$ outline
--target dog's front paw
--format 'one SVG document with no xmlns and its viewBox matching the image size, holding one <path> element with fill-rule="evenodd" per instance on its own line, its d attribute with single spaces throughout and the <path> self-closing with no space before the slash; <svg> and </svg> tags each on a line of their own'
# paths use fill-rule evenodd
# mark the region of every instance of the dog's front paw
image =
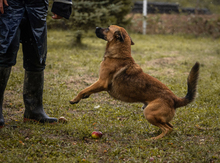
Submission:
<svg viewBox="0 0 220 163">
<path fill-rule="evenodd" d="M 76 104 L 80 101 L 70 100 L 70 102 L 69 100 L 70 104 Z"/>
</svg>

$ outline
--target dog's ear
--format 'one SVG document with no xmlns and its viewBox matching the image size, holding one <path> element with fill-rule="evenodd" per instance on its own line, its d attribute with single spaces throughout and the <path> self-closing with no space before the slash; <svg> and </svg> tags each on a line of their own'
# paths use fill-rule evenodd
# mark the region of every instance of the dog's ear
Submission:
<svg viewBox="0 0 220 163">
<path fill-rule="evenodd" d="M 129 35 L 131 41 L 131 45 L 134 45 L 134 43 Z"/>
<path fill-rule="evenodd" d="M 116 38 L 120 40 L 122 42 L 124 42 L 124 38 L 127 36 L 122 34 L 124 33 L 120 31 L 122 30 L 118 31 L 117 30 L 114 34 Z M 134 43 L 129 35 L 128 35 L 131 41 L 131 45 L 134 45 Z"/>
<path fill-rule="evenodd" d="M 117 30 L 114 34 L 116 38 L 122 42 L 124 42 L 124 36 L 120 30 L 118 32 Z"/>
</svg>

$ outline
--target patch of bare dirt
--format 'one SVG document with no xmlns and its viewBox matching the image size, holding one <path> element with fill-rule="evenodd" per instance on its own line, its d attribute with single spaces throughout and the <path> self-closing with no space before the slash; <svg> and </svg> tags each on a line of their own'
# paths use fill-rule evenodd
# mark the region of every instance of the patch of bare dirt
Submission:
<svg viewBox="0 0 220 163">
<path fill-rule="evenodd" d="M 148 61 L 146 61 L 146 64 L 148 68 L 149 68 L 147 73 L 150 75 L 157 76 L 159 76 L 163 74 L 172 75 L 176 74 L 175 73 L 175 69 L 172 68 L 172 65 L 175 65 L 177 60 L 179 60 L 179 58 L 175 57 L 167 57 L 165 58 L 160 58 Z"/>
<path fill-rule="evenodd" d="M 71 85 L 82 84 L 83 82 L 83 85 L 90 85 L 94 83 L 94 82 L 98 80 L 98 79 L 97 77 L 93 77 L 88 75 L 83 75 L 85 76 L 78 76 L 70 77 L 70 78 L 67 82 L 66 80 L 66 84 L 70 86 Z"/>
<path fill-rule="evenodd" d="M 176 62 L 177 58 L 175 57 L 168 57 L 164 58 L 160 58 L 148 61 L 147 60 L 147 64 L 149 67 L 153 67 L 157 66 L 158 68 L 158 66 L 162 67 L 160 66 L 165 67 L 167 65 L 174 64 Z"/>
</svg>

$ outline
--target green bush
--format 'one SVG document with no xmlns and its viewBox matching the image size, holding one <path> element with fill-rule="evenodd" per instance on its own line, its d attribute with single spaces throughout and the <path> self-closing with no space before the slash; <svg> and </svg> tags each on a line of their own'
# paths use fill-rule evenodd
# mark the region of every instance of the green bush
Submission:
<svg viewBox="0 0 220 163">
<path fill-rule="evenodd" d="M 73 28 L 79 29 L 78 28 L 85 30 L 88 30 L 88 28 L 93 28 L 97 26 L 103 26 L 113 24 L 123 25 L 129 23 L 129 21 L 125 19 L 125 16 L 130 12 L 131 4 L 131 0 L 125 0 L 121 1 L 117 0 L 112 1 L 108 0 L 104 1 L 91 0 L 87 1 L 74 1 L 73 4 L 73 13 L 70 20 L 70 24 L 74 26 Z"/>
<path fill-rule="evenodd" d="M 78 0 L 74 0 L 73 2 L 72 9 L 72 13 L 69 20 L 57 20 L 59 21 L 52 20 L 51 16 L 49 13 L 48 22 L 48 28 L 52 28 L 53 27 L 66 29 L 67 28 L 71 29 L 74 31 L 78 30 L 75 36 L 76 39 L 80 44 L 83 31 L 87 32 L 90 29 L 95 29 L 95 27 L 100 26 L 107 26 L 113 24 L 121 25 L 122 26 L 130 23 L 130 19 L 126 19 L 125 16 L 130 12 L 132 5 L 133 5 L 132 0 L 106 0 L 102 1 L 96 0 L 83 0 L 85 1 Z M 50 6 L 49 6 L 51 9 L 52 0 L 50 0 Z"/>
</svg>

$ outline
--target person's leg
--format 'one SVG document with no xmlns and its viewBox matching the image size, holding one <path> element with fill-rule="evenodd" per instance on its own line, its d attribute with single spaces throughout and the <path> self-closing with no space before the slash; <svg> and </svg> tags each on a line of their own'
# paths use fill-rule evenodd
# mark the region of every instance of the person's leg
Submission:
<svg viewBox="0 0 220 163">
<path fill-rule="evenodd" d="M 47 115 L 44 111 L 44 109 L 42 104 L 43 98 L 42 100 L 43 93 L 44 75 L 44 71 L 35 72 L 33 71 L 25 71 L 24 85 L 23 92 L 23 96 L 25 107 L 24 118 L 24 122 L 29 121 L 35 121 L 43 123 L 47 122 L 48 123 L 52 123 L 57 122 L 57 119 L 56 118 L 52 118 L 48 116 Z"/>
<path fill-rule="evenodd" d="M 23 92 L 23 96 L 25 107 L 24 118 L 24 122 L 29 121 L 35 121 L 43 123 L 47 122 L 48 123 L 53 123 L 58 121 L 56 120 L 58 119 L 49 117 L 44 111 L 43 104 L 42 105 L 44 78 L 44 76 L 45 62 L 40 63 L 40 59 L 37 47 L 31 28 L 29 21 L 26 18 L 21 24 L 22 33 L 21 34 L 22 41 L 23 57 L 23 64 L 25 71 L 24 83 Z"/>
<path fill-rule="evenodd" d="M 7 83 L 11 70 L 11 67 L 6 68 L 4 67 L 0 67 L 0 127 L 1 129 L 4 125 L 4 118 L 2 112 L 2 106 L 4 97 L 4 93 Z"/>
<path fill-rule="evenodd" d="M 13 40 L 12 41 L 6 53 L 0 53 L 0 127 L 1 129 L 4 125 L 4 118 L 2 112 L 2 108 L 4 96 L 4 92 L 10 75 L 11 69 L 11 67 L 15 65 L 16 64 L 16 60 L 17 54 L 19 47 L 20 34 L 20 30 L 18 27 L 18 29 Z"/>
</svg>

